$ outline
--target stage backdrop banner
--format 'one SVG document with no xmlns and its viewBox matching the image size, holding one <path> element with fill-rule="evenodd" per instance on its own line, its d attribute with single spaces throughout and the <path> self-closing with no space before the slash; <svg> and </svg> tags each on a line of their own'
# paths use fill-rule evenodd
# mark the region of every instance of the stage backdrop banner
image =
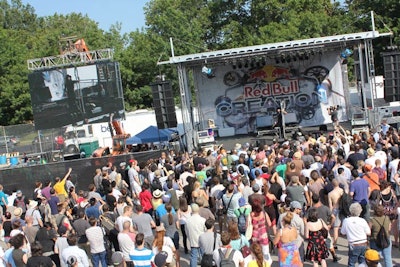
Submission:
<svg viewBox="0 0 400 267">
<path fill-rule="evenodd" d="M 339 106 L 338 111 L 339 120 L 347 120 L 340 59 L 339 52 L 331 52 L 312 56 L 307 60 L 298 60 L 289 62 L 265 61 L 251 61 L 239 60 L 231 64 L 215 66 L 207 66 L 213 69 L 214 78 L 203 74 L 201 70 L 203 66 L 194 69 L 195 82 L 200 109 L 200 120 L 207 129 L 206 122 L 210 119 L 214 120 L 215 124 L 219 129 L 228 128 L 234 128 L 236 134 L 246 134 L 252 132 L 256 132 L 257 128 L 272 125 L 276 119 L 277 108 L 283 103 L 287 112 L 286 119 L 287 124 L 298 124 L 302 126 L 314 126 L 331 123 L 331 118 L 327 109 L 332 106 Z"/>
</svg>

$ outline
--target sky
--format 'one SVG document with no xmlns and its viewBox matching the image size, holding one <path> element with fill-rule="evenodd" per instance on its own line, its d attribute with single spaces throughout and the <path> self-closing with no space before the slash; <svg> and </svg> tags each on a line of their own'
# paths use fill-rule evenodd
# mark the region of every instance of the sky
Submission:
<svg viewBox="0 0 400 267">
<path fill-rule="evenodd" d="M 78 13 L 82 13 L 98 23 L 100 28 L 106 31 L 109 30 L 110 26 L 117 22 L 121 22 L 121 33 L 127 33 L 141 28 L 145 26 L 145 20 L 143 7 L 150 0 L 116 0 L 112 1 L 108 0 L 21 0 L 25 4 L 29 4 L 34 7 L 36 14 L 41 17 L 54 15 L 55 13 L 62 14 L 68 14 L 73 12 Z"/>
</svg>

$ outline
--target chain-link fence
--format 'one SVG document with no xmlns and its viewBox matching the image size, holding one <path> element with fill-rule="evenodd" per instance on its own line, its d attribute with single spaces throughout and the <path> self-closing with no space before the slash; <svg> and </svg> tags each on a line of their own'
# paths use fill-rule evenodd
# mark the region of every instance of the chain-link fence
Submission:
<svg viewBox="0 0 400 267">
<path fill-rule="evenodd" d="M 57 136 L 62 136 L 65 130 L 61 129 L 55 129 L 36 131 L 33 124 L 19 124 L 21 125 L 4 126 L 0 126 L 0 166 L 6 164 L 15 165 L 16 161 L 17 160 L 21 161 L 22 157 L 26 156 L 29 161 L 36 161 L 44 157 L 42 156 L 60 150 L 60 146 L 57 140 Z"/>
</svg>

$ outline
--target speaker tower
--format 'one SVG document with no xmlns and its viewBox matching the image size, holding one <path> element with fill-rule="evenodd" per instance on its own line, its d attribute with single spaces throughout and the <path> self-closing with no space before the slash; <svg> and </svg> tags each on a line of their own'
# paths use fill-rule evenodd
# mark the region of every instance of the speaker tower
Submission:
<svg viewBox="0 0 400 267">
<path fill-rule="evenodd" d="M 158 129 L 173 128 L 177 127 L 177 123 L 173 93 L 170 81 L 161 81 L 150 85 L 152 89 L 153 99 L 153 104 L 156 117 L 157 125 Z"/>
</svg>

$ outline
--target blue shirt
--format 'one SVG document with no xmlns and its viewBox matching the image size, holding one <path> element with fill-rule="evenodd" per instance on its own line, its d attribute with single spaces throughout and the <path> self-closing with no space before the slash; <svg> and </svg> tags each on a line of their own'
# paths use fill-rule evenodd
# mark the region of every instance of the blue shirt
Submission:
<svg viewBox="0 0 400 267">
<path fill-rule="evenodd" d="M 51 196 L 49 200 L 48 199 L 48 203 L 51 209 L 51 214 L 54 215 L 58 214 L 58 206 L 57 206 L 60 201 L 58 197 L 56 196 Z"/>
<path fill-rule="evenodd" d="M 3 206 L 8 204 L 8 202 L 7 197 L 3 191 L 0 191 L 0 205 Z M 5 202 L 4 204 L 3 199 L 4 197 Z"/>
<path fill-rule="evenodd" d="M 151 261 L 153 260 L 154 256 L 154 255 L 153 251 L 146 248 L 138 249 L 139 248 L 135 248 L 130 251 L 129 256 L 132 261 L 136 267 L 151 267 Z"/>
<path fill-rule="evenodd" d="M 86 215 L 88 218 L 93 217 L 97 219 L 99 218 L 100 214 L 101 214 L 99 209 L 100 205 L 101 204 L 97 203 L 93 206 L 89 206 L 86 210 Z"/>
<path fill-rule="evenodd" d="M 165 208 L 165 204 L 164 203 L 160 205 L 159 205 L 156 210 L 156 216 L 157 218 L 161 218 L 163 216 L 167 214 L 167 212 Z M 176 213 L 173 207 L 172 206 L 171 213 L 174 214 Z"/>
<path fill-rule="evenodd" d="M 12 253 L 14 249 L 12 246 L 10 249 L 6 250 L 4 254 L 4 258 L 5 262 L 9 264 L 13 267 L 17 267 L 16 266 L 12 256 Z"/>
<path fill-rule="evenodd" d="M 369 184 L 366 180 L 362 178 L 359 178 L 355 180 L 350 184 L 350 192 L 354 193 L 353 198 L 354 201 L 364 205 L 368 203 L 368 192 Z"/>
</svg>

